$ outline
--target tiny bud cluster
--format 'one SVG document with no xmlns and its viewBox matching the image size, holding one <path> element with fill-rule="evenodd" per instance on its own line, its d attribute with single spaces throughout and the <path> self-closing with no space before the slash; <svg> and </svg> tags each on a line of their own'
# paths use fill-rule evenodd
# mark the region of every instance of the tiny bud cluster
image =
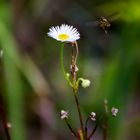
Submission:
<svg viewBox="0 0 140 140">
<path fill-rule="evenodd" d="M 96 121 L 96 113 L 95 112 L 91 112 L 89 117 L 91 117 L 89 118 L 93 121 Z"/>
<path fill-rule="evenodd" d="M 82 83 L 81 84 L 83 88 L 85 88 L 89 87 L 91 83 L 90 80 L 81 78 L 82 79 L 80 79 Z"/>
<path fill-rule="evenodd" d="M 68 119 L 69 114 L 68 111 L 61 110 L 60 116 L 62 120 L 64 119 Z"/>
<path fill-rule="evenodd" d="M 113 107 L 112 107 L 111 111 L 113 116 L 116 117 L 119 110 L 117 108 Z"/>
</svg>

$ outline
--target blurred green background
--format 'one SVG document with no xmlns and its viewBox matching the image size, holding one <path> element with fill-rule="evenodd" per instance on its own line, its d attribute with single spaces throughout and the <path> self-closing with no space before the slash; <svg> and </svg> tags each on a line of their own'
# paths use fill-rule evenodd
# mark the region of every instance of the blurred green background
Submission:
<svg viewBox="0 0 140 140">
<path fill-rule="evenodd" d="M 97 117 L 103 110 L 104 105 L 103 102 L 107 98 L 110 109 L 113 105 L 120 110 L 118 116 L 114 119 L 110 114 L 109 121 L 109 140 L 140 140 L 140 134 L 140 67 L 140 4 L 139 0 L 79 0 L 5 0 L 0 0 L 0 52 L 4 54 L 0 56 L 0 140 L 6 140 L 6 135 L 3 126 L 3 118 L 7 118 L 7 123 L 11 123 L 10 132 L 13 140 L 69 140 L 74 139 L 60 117 L 59 113 L 61 109 L 69 110 L 70 114 L 70 121 L 72 126 L 76 129 L 79 127 L 79 123 L 72 92 L 65 80 L 60 68 L 59 56 L 60 50 L 58 42 L 48 37 L 47 33 L 50 27 L 64 23 L 72 25 L 77 28 L 81 35 L 81 39 L 78 41 L 80 54 L 78 60 L 79 71 L 78 75 L 91 80 L 91 86 L 85 90 L 81 88 L 78 95 L 81 105 L 82 112 L 85 120 L 89 113 L 93 111 L 97 112 Z M 100 16 L 111 17 L 115 19 L 111 21 L 111 26 L 108 30 L 107 36 L 99 26 L 87 26 L 87 23 L 98 20 Z M 65 48 L 65 63 L 67 71 L 69 71 L 71 46 L 67 45 Z M 99 127 L 93 138 L 95 140 L 102 140 L 102 131 Z M 93 127 L 91 123 L 90 127 Z"/>
</svg>

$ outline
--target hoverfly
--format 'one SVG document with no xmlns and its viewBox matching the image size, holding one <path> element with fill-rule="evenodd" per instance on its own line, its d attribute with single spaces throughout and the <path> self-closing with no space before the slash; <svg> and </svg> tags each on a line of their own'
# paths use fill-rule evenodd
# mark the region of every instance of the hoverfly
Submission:
<svg viewBox="0 0 140 140">
<path fill-rule="evenodd" d="M 111 21 L 114 21 L 117 17 L 118 19 L 118 15 L 115 17 L 110 16 L 106 18 L 107 17 L 101 16 L 100 17 L 97 21 L 92 21 L 87 23 L 86 25 L 89 26 L 94 26 L 98 25 L 100 28 L 104 30 L 105 34 L 109 33 L 108 32 L 108 29 L 111 25 Z"/>
</svg>

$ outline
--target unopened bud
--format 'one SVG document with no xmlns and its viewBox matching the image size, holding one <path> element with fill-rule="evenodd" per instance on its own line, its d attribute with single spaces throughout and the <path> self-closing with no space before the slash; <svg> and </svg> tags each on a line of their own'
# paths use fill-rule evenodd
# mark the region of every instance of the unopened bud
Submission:
<svg viewBox="0 0 140 140">
<path fill-rule="evenodd" d="M 69 72 L 68 74 L 67 72 L 66 75 L 69 79 L 70 75 Z"/>
<path fill-rule="evenodd" d="M 60 116 L 62 120 L 64 119 L 68 119 L 68 114 L 69 116 L 68 111 L 61 110 Z"/>
<path fill-rule="evenodd" d="M 108 104 L 108 100 L 106 99 L 104 99 L 104 104 Z"/>
<path fill-rule="evenodd" d="M 8 128 L 11 128 L 12 127 L 11 123 L 8 122 L 7 125 Z"/>
<path fill-rule="evenodd" d="M 96 121 L 96 113 L 95 112 L 91 112 L 89 117 L 91 117 L 89 118 L 93 121 Z"/>
<path fill-rule="evenodd" d="M 116 117 L 119 110 L 117 108 L 113 107 L 112 107 L 111 111 L 113 116 Z"/>
<path fill-rule="evenodd" d="M 79 70 L 77 66 L 75 64 L 74 66 L 70 65 L 70 71 L 73 72 L 71 71 L 77 72 Z"/>
<path fill-rule="evenodd" d="M 77 72 L 79 70 L 77 66 L 75 66 L 75 72 Z"/>
<path fill-rule="evenodd" d="M 85 88 L 89 87 L 91 82 L 89 81 L 91 80 L 81 78 L 82 83 L 81 84 L 83 88 Z"/>
<path fill-rule="evenodd" d="M 3 50 L 0 50 L 0 57 L 3 57 Z"/>
</svg>

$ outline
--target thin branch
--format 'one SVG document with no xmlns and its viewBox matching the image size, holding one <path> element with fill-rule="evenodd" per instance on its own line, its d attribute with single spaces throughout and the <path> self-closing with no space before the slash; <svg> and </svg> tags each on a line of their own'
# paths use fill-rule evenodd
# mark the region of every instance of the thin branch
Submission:
<svg viewBox="0 0 140 140">
<path fill-rule="evenodd" d="M 96 130 L 98 126 L 97 123 L 96 124 L 93 130 L 87 139 L 88 140 L 90 140 L 91 136 L 92 137 Z"/>
<path fill-rule="evenodd" d="M 4 129 L 6 134 L 7 140 L 11 140 L 11 138 L 9 132 L 8 125 L 7 127 L 7 123 L 4 119 L 3 121 L 3 123 Z"/>
<path fill-rule="evenodd" d="M 66 118 L 65 121 L 68 127 L 72 134 L 73 135 L 77 138 L 78 138 L 78 136 L 71 126 L 67 120 Z"/>
<path fill-rule="evenodd" d="M 108 118 L 106 116 L 105 121 L 103 125 L 103 140 L 107 140 L 108 138 Z"/>
<path fill-rule="evenodd" d="M 79 134 L 82 134 L 81 139 L 84 139 L 85 136 L 83 135 L 85 135 L 83 121 L 81 112 L 80 107 L 80 106 L 77 96 L 77 92 L 76 77 L 76 71 L 77 73 L 76 66 L 77 68 L 76 64 L 78 56 L 78 45 L 76 41 L 71 45 L 73 46 L 72 51 L 72 67 L 71 71 L 73 82 L 73 87 L 74 97 L 76 104 L 77 110 L 79 117 L 79 119 L 81 127 L 81 132 L 83 132 Z M 76 56 L 74 56 L 74 44 L 76 48 Z"/>
<path fill-rule="evenodd" d="M 91 140 L 90 139 L 94 134 L 97 129 L 97 128 L 104 116 L 104 114 L 102 114 L 99 119 L 97 124 L 97 121 L 96 124 L 91 133 L 87 139 L 87 140 Z"/>
<path fill-rule="evenodd" d="M 79 51 L 77 42 L 75 41 L 76 50 L 75 63 L 76 64 L 77 63 L 77 59 L 79 54 Z"/>
<path fill-rule="evenodd" d="M 76 94 L 74 92 L 74 96 L 76 104 L 79 117 L 81 128 L 83 136 L 84 134 L 84 128 L 82 116 L 80 108 L 80 105 Z"/>
<path fill-rule="evenodd" d="M 103 140 L 107 140 L 108 138 L 108 115 L 109 111 L 108 106 L 108 101 L 106 100 L 105 99 L 104 104 L 105 114 L 104 123 L 102 127 L 103 129 Z"/>
<path fill-rule="evenodd" d="M 7 140 L 11 140 L 10 134 L 9 133 L 9 129 L 7 125 L 7 120 L 4 109 L 0 106 L 0 109 L 2 116 L 3 125 L 4 129 L 7 139 Z"/>
<path fill-rule="evenodd" d="M 87 140 L 87 134 L 88 128 L 87 125 L 88 127 L 88 122 L 90 118 L 91 117 L 88 117 L 85 123 L 85 137 Z"/>
</svg>

